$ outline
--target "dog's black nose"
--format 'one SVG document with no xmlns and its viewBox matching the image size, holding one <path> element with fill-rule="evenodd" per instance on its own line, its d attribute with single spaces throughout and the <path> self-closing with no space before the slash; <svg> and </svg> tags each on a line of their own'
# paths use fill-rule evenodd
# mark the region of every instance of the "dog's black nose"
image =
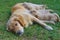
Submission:
<svg viewBox="0 0 60 40">
<path fill-rule="evenodd" d="M 22 34 L 20 33 L 22 32 L 17 32 L 18 35 Z"/>
<path fill-rule="evenodd" d="M 22 35 L 24 33 L 20 31 L 17 32 L 18 35 Z"/>
</svg>

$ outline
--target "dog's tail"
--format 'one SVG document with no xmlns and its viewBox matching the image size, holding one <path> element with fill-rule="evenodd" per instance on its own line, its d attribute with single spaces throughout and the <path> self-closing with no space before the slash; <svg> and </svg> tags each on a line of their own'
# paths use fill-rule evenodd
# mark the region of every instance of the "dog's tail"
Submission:
<svg viewBox="0 0 60 40">
<path fill-rule="evenodd" d="M 60 22 L 60 18 L 58 14 L 56 13 L 53 14 L 57 17 L 57 22 Z"/>
<path fill-rule="evenodd" d="M 44 23 L 38 19 L 34 17 L 32 17 L 32 20 L 36 22 L 42 26 L 46 29 L 50 31 L 51 30 L 52 30 L 54 29 L 50 26 Z"/>
</svg>

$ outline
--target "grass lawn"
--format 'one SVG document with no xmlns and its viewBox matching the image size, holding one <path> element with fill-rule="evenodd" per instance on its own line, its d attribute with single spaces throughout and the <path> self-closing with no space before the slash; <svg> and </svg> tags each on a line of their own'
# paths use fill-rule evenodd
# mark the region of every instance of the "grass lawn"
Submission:
<svg viewBox="0 0 60 40">
<path fill-rule="evenodd" d="M 55 12 L 59 14 L 60 17 L 60 0 L 0 0 L 0 40 L 60 40 L 60 23 L 59 22 L 54 25 L 50 24 L 48 25 L 50 25 L 55 29 L 52 31 L 48 31 L 42 28 L 40 25 L 36 24 L 33 25 L 28 27 L 27 29 L 26 27 L 24 34 L 21 36 L 16 35 L 10 32 L 6 31 L 6 25 L 8 18 L 9 20 L 10 15 L 10 11 L 12 6 L 15 4 L 21 2 L 19 3 L 24 2 L 30 2 L 38 4 L 46 4 L 49 8 L 54 10 Z"/>
</svg>

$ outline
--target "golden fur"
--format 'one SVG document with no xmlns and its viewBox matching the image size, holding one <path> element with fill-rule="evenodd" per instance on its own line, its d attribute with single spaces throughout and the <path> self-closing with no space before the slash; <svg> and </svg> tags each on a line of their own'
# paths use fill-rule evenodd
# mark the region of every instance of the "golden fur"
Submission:
<svg viewBox="0 0 60 40">
<path fill-rule="evenodd" d="M 42 10 L 41 6 L 36 6 L 37 9 L 33 8 L 34 6 L 32 7 L 30 6 L 31 4 L 28 6 L 25 3 L 19 3 L 13 6 L 11 12 L 12 13 L 10 19 L 8 20 L 8 23 L 7 23 L 7 30 L 12 31 L 18 33 L 18 32 L 21 32 L 22 35 L 24 31 L 24 27 L 28 27 L 29 25 L 32 25 L 34 20 L 35 22 L 39 23 L 42 26 L 48 30 L 53 30 L 54 29 L 46 24 L 45 24 L 47 21 L 48 23 L 53 23 L 54 24 L 54 21 L 57 21 L 58 20 L 59 21 L 59 18 L 57 14 L 52 14 L 48 11 L 47 13 L 44 13 L 42 14 L 40 11 Z M 28 7 L 25 7 L 25 5 Z M 45 7 L 44 7 L 44 10 L 45 10 Z M 53 19 L 54 17 L 55 19 Z M 29 3 L 26 3 L 29 4 Z M 28 9 L 28 8 L 30 8 Z M 31 8 L 30 7 L 31 7 Z M 40 8 L 40 9 L 39 9 Z M 38 10 L 37 9 L 38 9 Z M 40 10 L 40 11 L 39 11 Z M 49 12 L 49 13 L 48 12 Z M 43 15 L 44 14 L 44 15 Z M 47 15 L 46 14 L 47 14 Z"/>
</svg>

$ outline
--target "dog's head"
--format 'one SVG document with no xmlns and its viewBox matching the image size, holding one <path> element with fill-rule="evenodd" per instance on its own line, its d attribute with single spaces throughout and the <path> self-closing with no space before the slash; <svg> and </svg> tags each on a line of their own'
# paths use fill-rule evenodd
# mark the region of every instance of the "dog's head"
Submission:
<svg viewBox="0 0 60 40">
<path fill-rule="evenodd" d="M 26 24 L 26 23 L 20 15 L 20 18 L 13 18 L 13 17 L 8 21 L 7 26 L 7 30 L 13 32 L 14 32 L 20 35 L 24 33 L 24 27 Z"/>
</svg>

